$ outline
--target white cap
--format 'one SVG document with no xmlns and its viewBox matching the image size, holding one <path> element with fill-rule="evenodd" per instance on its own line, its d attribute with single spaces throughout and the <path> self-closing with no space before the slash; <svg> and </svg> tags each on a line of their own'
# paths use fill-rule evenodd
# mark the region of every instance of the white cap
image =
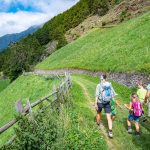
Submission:
<svg viewBox="0 0 150 150">
<path fill-rule="evenodd" d="M 101 81 L 102 80 L 104 79 L 102 74 L 100 77 Z"/>
</svg>

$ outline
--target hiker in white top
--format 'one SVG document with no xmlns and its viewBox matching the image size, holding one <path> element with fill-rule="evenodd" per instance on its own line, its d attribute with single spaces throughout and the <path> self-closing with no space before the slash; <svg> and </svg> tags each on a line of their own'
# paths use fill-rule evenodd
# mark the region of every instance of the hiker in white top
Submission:
<svg viewBox="0 0 150 150">
<path fill-rule="evenodd" d="M 102 108 L 104 108 L 106 115 L 108 123 L 109 133 L 108 131 L 108 135 L 111 139 L 113 137 L 112 130 L 112 124 L 111 113 L 111 109 L 110 102 L 115 95 L 116 97 L 116 94 L 110 82 L 106 81 L 107 76 L 106 75 L 102 75 L 101 78 L 101 80 L 99 84 L 97 85 L 96 90 L 96 94 L 95 107 L 97 112 L 96 119 L 98 126 L 100 123 L 101 118 L 101 114 Z"/>
<path fill-rule="evenodd" d="M 150 117 L 150 75 L 148 78 L 148 84 L 146 90 L 147 88 L 147 92 L 145 98 L 145 103 L 148 103 L 148 117 Z"/>
</svg>

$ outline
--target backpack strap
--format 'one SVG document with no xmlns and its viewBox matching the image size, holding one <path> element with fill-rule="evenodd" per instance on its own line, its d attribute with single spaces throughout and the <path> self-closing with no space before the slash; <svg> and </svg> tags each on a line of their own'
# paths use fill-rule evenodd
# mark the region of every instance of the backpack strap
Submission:
<svg viewBox="0 0 150 150">
<path fill-rule="evenodd" d="M 104 84 L 100 83 L 100 92 L 102 93 L 104 90 L 103 85 Z M 101 91 L 101 89 L 102 89 L 102 90 Z"/>
</svg>

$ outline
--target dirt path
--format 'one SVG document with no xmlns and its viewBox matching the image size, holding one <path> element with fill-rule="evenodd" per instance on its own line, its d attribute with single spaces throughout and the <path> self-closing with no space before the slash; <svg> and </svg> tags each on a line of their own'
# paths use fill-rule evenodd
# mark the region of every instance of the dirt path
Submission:
<svg viewBox="0 0 150 150">
<path fill-rule="evenodd" d="M 95 115 L 95 109 L 94 104 L 91 99 L 92 99 L 89 94 L 87 89 L 84 85 L 83 83 L 82 85 L 82 82 L 75 80 L 74 80 L 83 90 L 83 92 L 86 98 L 87 98 L 88 104 L 94 115 Z M 108 148 L 111 150 L 116 150 L 117 148 L 116 149 L 116 144 L 111 141 L 112 140 L 108 138 L 108 136 L 107 131 L 102 122 L 101 121 L 100 129 L 106 140 L 107 146 L 108 144 Z"/>
</svg>

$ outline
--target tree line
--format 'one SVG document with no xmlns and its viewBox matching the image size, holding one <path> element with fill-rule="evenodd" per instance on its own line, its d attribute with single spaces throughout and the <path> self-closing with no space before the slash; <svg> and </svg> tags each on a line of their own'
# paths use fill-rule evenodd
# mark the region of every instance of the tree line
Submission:
<svg viewBox="0 0 150 150">
<path fill-rule="evenodd" d="M 45 45 L 51 41 L 56 40 L 58 41 L 57 49 L 61 48 L 67 44 L 67 42 L 64 35 L 65 35 L 66 31 L 77 26 L 78 25 L 85 19 L 90 15 L 93 14 L 104 15 L 109 9 L 110 4 L 116 5 L 115 4 L 120 2 L 120 0 L 80 0 L 77 4 L 68 10 L 54 17 L 49 21 L 41 28 L 33 34 L 22 40 L 9 46 L 4 52 L 0 54 L 0 73 L 1 71 L 5 74 L 4 75 L 8 77 L 12 80 L 16 79 L 23 71 L 28 71 L 32 69 L 34 65 L 41 61 L 42 56 L 45 55 L 47 56 L 47 53 L 44 47 L 44 45 Z"/>
</svg>

